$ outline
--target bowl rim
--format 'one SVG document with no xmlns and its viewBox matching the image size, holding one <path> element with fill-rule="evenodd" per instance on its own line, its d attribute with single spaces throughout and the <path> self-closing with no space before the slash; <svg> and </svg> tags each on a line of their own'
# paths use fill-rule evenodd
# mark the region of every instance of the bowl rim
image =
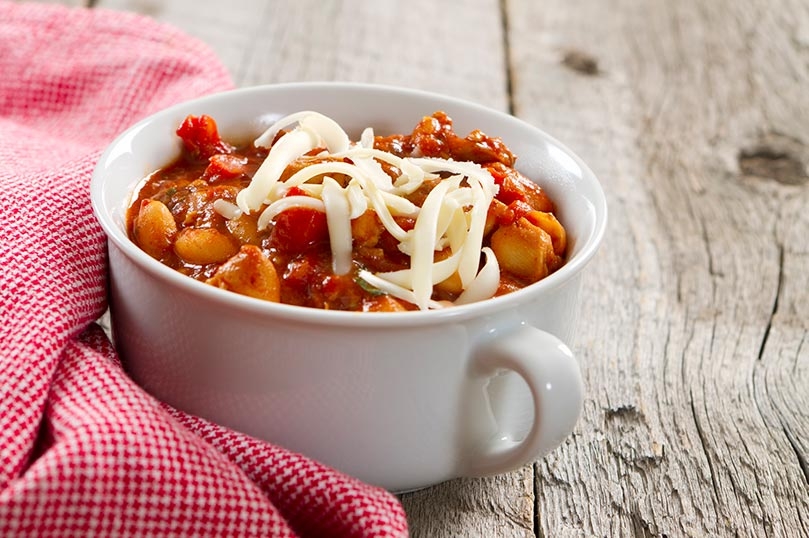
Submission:
<svg viewBox="0 0 809 538">
<path fill-rule="evenodd" d="M 579 274 L 597 252 L 605 232 L 607 221 L 607 205 L 603 189 L 596 175 L 579 156 L 547 132 L 513 115 L 474 102 L 443 94 L 417 89 L 379 84 L 344 82 L 295 82 L 250 86 L 211 94 L 181 102 L 148 115 L 123 131 L 104 149 L 93 171 L 90 183 L 91 204 L 95 216 L 104 230 L 107 240 L 111 242 L 129 259 L 150 275 L 189 293 L 209 300 L 218 305 L 269 319 L 278 318 L 310 324 L 386 327 L 430 325 L 488 316 L 500 311 L 512 309 L 560 287 Z M 582 179 L 589 181 L 591 190 L 595 193 L 596 199 L 586 198 L 594 212 L 594 222 L 582 248 L 558 270 L 537 282 L 508 294 L 473 303 L 426 311 L 386 312 L 361 312 L 328 310 L 271 302 L 238 294 L 211 286 L 182 274 L 153 258 L 137 247 L 115 221 L 110 208 L 103 203 L 105 165 L 121 143 L 134 133 L 145 129 L 160 117 L 177 114 L 182 109 L 201 106 L 215 100 L 230 100 L 255 93 L 326 90 L 360 90 L 395 96 L 407 96 L 425 99 L 438 99 L 478 113 L 493 116 L 503 121 L 514 122 L 534 132 L 539 138 L 561 150 L 580 168 Z"/>
</svg>

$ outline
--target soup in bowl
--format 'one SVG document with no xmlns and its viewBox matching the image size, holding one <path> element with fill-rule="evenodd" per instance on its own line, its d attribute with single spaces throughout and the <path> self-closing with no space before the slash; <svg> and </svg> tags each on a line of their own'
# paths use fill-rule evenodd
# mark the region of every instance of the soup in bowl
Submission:
<svg viewBox="0 0 809 538">
<path fill-rule="evenodd" d="M 580 413 L 582 392 L 578 363 L 571 351 L 583 268 L 596 252 L 607 222 L 604 195 L 594 174 L 569 150 L 537 128 L 508 115 L 453 98 L 411 90 L 358 84 L 314 83 L 253 87 L 205 97 L 159 112 L 122 133 L 101 157 L 90 186 L 94 210 L 109 239 L 110 303 L 115 344 L 131 377 L 153 395 L 180 409 L 302 453 L 369 482 L 399 492 L 455 478 L 509 471 L 550 451 L 571 432 Z"/>
</svg>

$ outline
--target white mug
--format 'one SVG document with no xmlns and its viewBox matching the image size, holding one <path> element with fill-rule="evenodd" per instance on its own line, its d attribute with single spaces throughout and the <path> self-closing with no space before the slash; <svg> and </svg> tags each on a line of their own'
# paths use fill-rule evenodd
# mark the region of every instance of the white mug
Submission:
<svg viewBox="0 0 809 538">
<path fill-rule="evenodd" d="M 579 158 L 544 132 L 511 116 L 448 97 L 405 89 L 346 83 L 301 83 L 248 88 L 202 98 L 164 110 L 130 128 L 114 141 L 101 158 L 90 186 L 94 210 L 109 239 L 110 297 L 115 344 L 130 375 L 151 394 L 177 408 L 302 453 L 368 482 L 397 492 L 416 489 L 456 477 L 489 475 L 514 469 L 551 451 L 573 430 L 584 398 L 578 363 L 566 344 L 574 337 L 583 268 L 596 252 L 606 225 L 606 202 L 597 178 Z M 149 257 L 127 238 L 124 223 L 130 192 L 144 176 L 171 161 L 180 152 L 174 131 L 187 114 L 214 116 L 225 139 L 248 140 L 277 118 L 298 110 L 315 110 L 336 119 L 355 139 L 364 127 L 373 126 L 377 134 L 408 133 L 422 117 L 442 109 L 453 119 L 456 131 L 463 134 L 474 129 L 502 138 L 518 157 L 516 168 L 538 182 L 555 202 L 569 238 L 568 260 L 557 272 L 522 290 L 473 304 L 423 312 L 389 313 L 334 312 L 265 302 L 205 285 L 178 273 Z"/>
</svg>

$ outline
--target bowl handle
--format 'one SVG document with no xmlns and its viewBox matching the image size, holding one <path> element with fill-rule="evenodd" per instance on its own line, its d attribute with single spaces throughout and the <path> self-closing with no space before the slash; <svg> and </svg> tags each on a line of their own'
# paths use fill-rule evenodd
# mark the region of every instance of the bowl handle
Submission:
<svg viewBox="0 0 809 538">
<path fill-rule="evenodd" d="M 529 432 L 523 440 L 515 441 L 508 436 L 508 432 L 500 432 L 486 443 L 480 452 L 468 462 L 465 474 L 469 476 L 482 476 L 504 472 L 517 468 L 546 454 L 558 446 L 573 430 L 581 411 L 583 400 L 583 390 L 580 369 L 572 352 L 560 339 L 546 332 L 529 325 L 523 325 L 513 331 L 498 335 L 477 348 L 473 360 L 473 371 L 476 376 L 489 378 L 503 370 L 513 371 L 523 378 L 527 384 L 533 401 L 534 420 Z"/>
</svg>

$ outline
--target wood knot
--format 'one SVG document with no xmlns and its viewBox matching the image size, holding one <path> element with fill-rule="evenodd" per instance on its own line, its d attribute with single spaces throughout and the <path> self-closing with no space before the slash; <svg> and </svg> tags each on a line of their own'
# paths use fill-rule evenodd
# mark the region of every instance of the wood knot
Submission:
<svg viewBox="0 0 809 538">
<path fill-rule="evenodd" d="M 643 420 L 643 415 L 634 404 L 624 404 L 616 406 L 604 407 L 605 419 L 609 420 L 613 419 L 622 418 L 628 420 L 633 420 L 638 421 Z"/>
<path fill-rule="evenodd" d="M 757 143 L 740 151 L 738 159 L 740 171 L 744 176 L 756 178 L 773 180 L 786 185 L 800 185 L 809 181 L 809 170 L 807 170 L 807 150 L 798 140 L 781 135 L 772 134 L 764 137 Z"/>
<path fill-rule="evenodd" d="M 579 73 L 589 76 L 594 76 L 599 75 L 600 71 L 597 59 L 591 55 L 580 50 L 574 49 L 569 49 L 564 55 L 562 59 L 562 64 L 567 67 Z"/>
</svg>

